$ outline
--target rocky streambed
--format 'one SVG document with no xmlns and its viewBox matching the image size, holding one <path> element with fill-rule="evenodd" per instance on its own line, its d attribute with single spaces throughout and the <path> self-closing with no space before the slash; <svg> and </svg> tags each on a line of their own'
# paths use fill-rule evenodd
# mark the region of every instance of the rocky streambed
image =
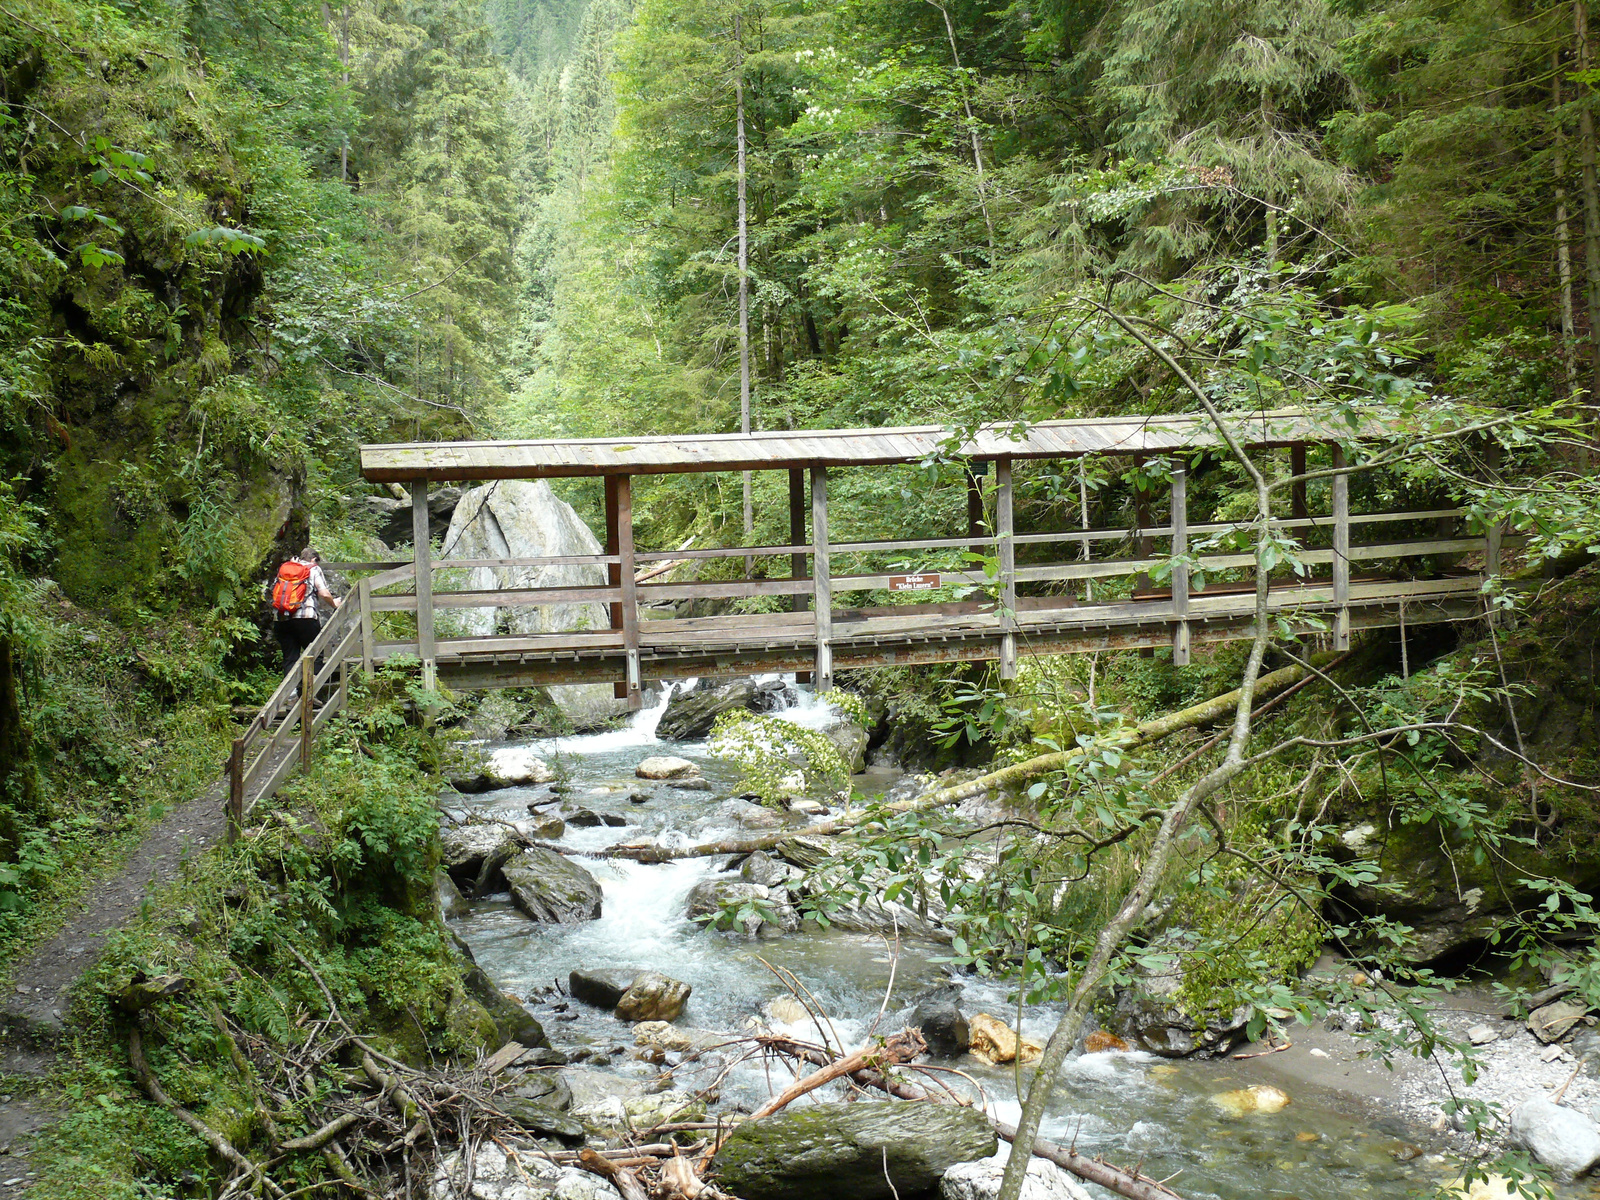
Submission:
<svg viewBox="0 0 1600 1200">
<path fill-rule="evenodd" d="M 790 1037 L 847 1052 L 909 1023 L 921 1026 L 949 1084 L 1007 1122 L 1019 1115 L 1013 1064 L 1019 1015 L 1013 998 L 992 982 L 947 973 L 935 924 L 872 908 L 827 931 L 800 921 L 796 905 L 807 853 L 688 859 L 656 865 L 570 854 L 640 840 L 686 845 L 813 821 L 819 800 L 785 813 L 739 797 L 737 772 L 698 740 L 665 741 L 657 736 L 660 702 L 622 729 L 504 749 L 487 788 L 447 798 L 442 902 L 452 931 L 499 987 L 540 1023 L 551 1046 L 505 1066 L 556 1145 L 615 1139 L 658 1124 L 729 1121 L 758 1107 L 791 1080 L 750 1049 L 752 1034 Z M 1102 1036 L 1064 1066 L 1043 1134 L 1166 1179 L 1189 1200 L 1342 1195 L 1382 1198 L 1427 1194 L 1452 1179 L 1463 1136 L 1440 1118 L 1445 1089 L 1427 1080 L 1427 1064 L 1378 1077 L 1350 1032 L 1318 1028 L 1281 1055 L 1173 1060 Z M 914 1104 L 840 1105 L 840 1088 L 830 1085 L 761 1124 L 775 1131 L 718 1161 L 745 1161 L 739 1191 L 748 1200 L 770 1196 L 911 1195 L 933 1188 L 960 1200 L 993 1194 L 997 1161 L 955 1167 L 996 1153 L 992 1145 L 966 1144 Z M 525 1178 L 512 1163 L 475 1163 L 477 1196 L 515 1200 L 546 1195 L 606 1196 L 610 1187 L 594 1177 Z M 1523 1060 L 1554 1070 L 1562 1053 L 1500 1021 L 1498 1051 L 1524 1100 L 1532 1075 L 1513 1066 Z M 1083 1195 L 1079 1183 L 1041 1161 L 1030 1200 Z M 759 901 L 741 928 L 715 932 L 698 920 L 731 899 Z M 1021 1048 L 1046 1039 L 1059 1010 L 1038 1005 L 1020 1013 Z M 790 690 L 784 718 L 822 728 L 832 714 Z M 844 1136 L 851 1114 L 882 1109 L 876 1132 Z M 897 786 L 890 772 L 855 781 L 872 792 Z M 1173 1029 L 1173 1036 L 1232 1041 L 1225 1032 Z M 1579 1070 L 1573 1096 L 1592 1084 Z"/>
</svg>

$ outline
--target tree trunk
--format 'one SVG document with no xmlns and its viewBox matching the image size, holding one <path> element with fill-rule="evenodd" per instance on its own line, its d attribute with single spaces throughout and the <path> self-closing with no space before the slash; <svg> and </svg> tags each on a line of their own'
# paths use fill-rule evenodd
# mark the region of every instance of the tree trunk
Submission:
<svg viewBox="0 0 1600 1200">
<path fill-rule="evenodd" d="M 750 368 L 749 353 L 749 318 L 747 211 L 747 170 L 743 76 L 742 21 L 736 13 L 734 30 L 737 58 L 736 77 L 738 268 L 739 337 L 740 345 L 740 398 L 741 432 L 747 435 L 751 432 Z M 753 530 L 752 472 L 746 471 L 742 475 L 743 529 L 747 546 Z M 746 557 L 745 574 L 748 578 L 753 572 L 753 559 Z"/>
<path fill-rule="evenodd" d="M 1561 113 L 1562 97 L 1560 76 L 1561 52 L 1558 48 L 1552 52 L 1552 103 L 1555 111 L 1553 168 L 1556 184 L 1556 252 L 1560 290 L 1560 314 L 1562 337 L 1562 353 L 1568 394 L 1577 389 L 1576 339 L 1567 188 L 1567 160 L 1566 133 Z"/>
<path fill-rule="evenodd" d="M 1584 209 L 1587 295 L 1591 368 L 1587 390 L 1591 406 L 1600 392 L 1600 186 L 1597 181 L 1595 122 L 1591 104 L 1594 89 L 1582 84 L 1579 94 L 1579 148 Z M 1573 13 L 1578 72 L 1591 70 L 1591 54 L 1588 35 L 1587 0 L 1574 0 Z"/>
</svg>

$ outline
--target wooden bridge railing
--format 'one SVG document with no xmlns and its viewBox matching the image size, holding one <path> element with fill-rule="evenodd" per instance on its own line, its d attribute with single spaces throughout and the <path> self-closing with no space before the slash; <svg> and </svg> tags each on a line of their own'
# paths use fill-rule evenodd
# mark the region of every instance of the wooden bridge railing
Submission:
<svg viewBox="0 0 1600 1200">
<path fill-rule="evenodd" d="M 378 575 L 360 580 L 353 598 L 347 597 L 247 726 L 232 743 L 226 772 L 229 788 L 227 807 L 230 840 L 237 836 L 252 805 L 273 795 L 298 770 L 309 770 L 315 736 L 348 702 L 350 664 L 357 661 L 369 678 L 376 662 L 373 616 L 373 590 L 415 578 L 415 567 L 400 563 Z M 337 676 L 337 683 L 320 704 L 316 702 Z"/>
</svg>

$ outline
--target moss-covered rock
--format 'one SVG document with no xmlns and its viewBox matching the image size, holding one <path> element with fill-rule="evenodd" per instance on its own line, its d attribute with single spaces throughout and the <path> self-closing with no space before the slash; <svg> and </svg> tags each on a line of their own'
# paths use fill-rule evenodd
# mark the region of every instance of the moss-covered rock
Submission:
<svg viewBox="0 0 1600 1200">
<path fill-rule="evenodd" d="M 855 1200 L 890 1200 L 895 1196 L 916 1196 L 936 1187 L 943 1172 L 955 1163 L 979 1160 L 995 1153 L 998 1142 L 989 1120 L 974 1108 L 886 1101 L 849 1104 L 831 1103 L 790 1110 L 739 1126 L 715 1158 L 719 1185 L 746 1200 L 834 1200 L 845 1195 Z"/>
</svg>

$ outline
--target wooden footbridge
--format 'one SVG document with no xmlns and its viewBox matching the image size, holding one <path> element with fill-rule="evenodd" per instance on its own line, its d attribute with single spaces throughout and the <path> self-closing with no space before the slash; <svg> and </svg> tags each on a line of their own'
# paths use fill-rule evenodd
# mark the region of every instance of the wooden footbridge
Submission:
<svg viewBox="0 0 1600 1200">
<path fill-rule="evenodd" d="M 463 689 L 601 682 L 638 708 L 645 680 L 795 670 L 826 690 L 839 669 L 991 659 L 1011 678 L 1019 656 L 1136 648 L 1169 648 L 1176 664 L 1187 663 L 1192 645 L 1250 637 L 1253 628 L 1255 554 L 1209 545 L 1237 526 L 1189 519 L 1184 461 L 1222 444 L 1206 417 L 1165 416 L 1060 421 L 982 430 L 953 447 L 944 428 L 928 427 L 606 439 L 374 445 L 362 447 L 361 470 L 369 481 L 408 486 L 413 506 L 413 558 L 399 563 L 328 564 L 361 577 L 352 596 L 234 748 L 234 805 L 270 792 L 309 754 L 311 737 L 343 703 L 349 670 L 406 655 L 419 659 L 425 682 Z M 1352 513 L 1344 452 L 1350 430 L 1330 431 L 1295 413 L 1265 413 L 1232 420 L 1231 436 L 1262 462 L 1279 455 L 1292 475 L 1326 480 L 1327 512 L 1312 514 L 1303 480 L 1274 528 L 1298 542 L 1308 573 L 1272 579 L 1271 609 L 1345 648 L 1353 630 L 1460 619 L 1481 613 L 1480 581 L 1499 569 L 1500 532 L 1470 533 L 1461 509 Z M 606 542 L 602 554 L 524 559 L 433 558 L 429 538 L 428 487 L 449 482 L 597 477 L 605 481 Z M 788 478 L 788 544 L 682 550 L 640 548 L 635 541 L 631 480 L 642 474 L 785 471 Z M 833 540 L 829 523 L 829 473 L 926 461 L 951 458 L 967 472 L 968 528 L 955 536 L 871 541 Z M 1089 455 L 1167 461 L 1165 497 L 1137 491 L 1130 528 L 1016 529 L 1015 476 Z M 529 635 L 438 636 L 440 610 L 583 604 L 606 605 L 610 627 Z M 443 568 L 603 567 L 603 585 L 482 591 L 435 591 L 435 574 Z M 650 619 L 670 603 L 698 600 L 729 603 L 756 597 L 788 598 L 776 612 Z M 735 578 L 647 581 L 662 563 L 744 560 Z M 973 550 L 985 558 L 956 570 L 922 568 L 919 556 Z M 1170 586 L 1151 586 L 1151 571 L 1170 563 Z M 1190 587 L 1191 562 L 1205 569 L 1207 587 Z"/>
</svg>

